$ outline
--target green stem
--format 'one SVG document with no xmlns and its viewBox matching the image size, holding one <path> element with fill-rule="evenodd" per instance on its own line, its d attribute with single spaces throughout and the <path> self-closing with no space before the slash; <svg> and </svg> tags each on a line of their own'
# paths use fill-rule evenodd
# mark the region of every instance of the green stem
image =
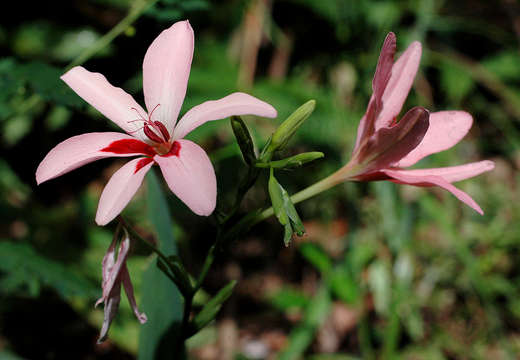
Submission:
<svg viewBox="0 0 520 360">
<path fill-rule="evenodd" d="M 301 202 L 317 195 L 335 186 L 344 181 L 346 175 L 340 170 L 312 185 L 291 196 L 291 201 L 295 204 Z M 272 207 L 271 207 L 261 212 L 257 217 L 254 217 L 248 225 L 252 226 L 274 215 L 274 211 Z"/>
<path fill-rule="evenodd" d="M 81 65 L 92 57 L 96 53 L 112 42 L 115 38 L 128 29 L 135 20 L 140 17 L 140 15 L 158 0 L 138 0 L 133 5 L 126 16 L 115 26 L 107 33 L 96 41 L 93 45 L 86 49 L 80 54 L 67 66 L 67 70 L 75 66 Z"/>
<path fill-rule="evenodd" d="M 118 218 L 120 222 L 126 229 L 130 234 L 132 238 L 133 237 L 139 240 L 147 247 L 159 256 L 168 265 L 169 261 L 168 257 L 164 254 L 156 247 L 147 240 L 140 236 L 140 234 L 135 231 L 121 215 L 119 215 Z"/>
</svg>

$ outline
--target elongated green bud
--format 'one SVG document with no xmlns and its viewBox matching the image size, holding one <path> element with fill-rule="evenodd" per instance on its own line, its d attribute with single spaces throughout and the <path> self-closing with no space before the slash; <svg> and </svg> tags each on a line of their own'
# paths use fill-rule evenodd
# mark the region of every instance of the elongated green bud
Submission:
<svg viewBox="0 0 520 360">
<path fill-rule="evenodd" d="M 245 161 L 249 166 L 253 165 L 256 161 L 256 157 L 253 140 L 247 127 L 241 118 L 237 116 L 231 116 L 230 121 L 233 131 L 242 154 Z"/>
<path fill-rule="evenodd" d="M 271 159 L 273 153 L 278 150 L 282 150 L 286 145 L 290 139 L 307 118 L 311 115 L 315 108 L 316 102 L 315 100 L 309 100 L 293 112 L 275 131 L 271 138 L 267 148 L 262 157 L 262 160 L 267 161 Z"/>
<path fill-rule="evenodd" d="M 275 161 L 267 162 L 268 163 L 259 162 L 254 165 L 257 167 L 264 168 L 268 168 L 270 167 L 276 169 L 289 169 L 298 167 L 304 165 L 304 164 L 315 160 L 324 157 L 324 154 L 321 152 L 307 152 L 305 153 L 298 154 L 291 157 Z"/>
</svg>

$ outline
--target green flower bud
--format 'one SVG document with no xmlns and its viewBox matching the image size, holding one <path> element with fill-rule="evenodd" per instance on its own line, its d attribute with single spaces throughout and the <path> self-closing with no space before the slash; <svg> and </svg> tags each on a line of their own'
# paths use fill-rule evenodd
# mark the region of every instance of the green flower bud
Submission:
<svg viewBox="0 0 520 360">
<path fill-rule="evenodd" d="M 314 160 L 325 157 L 322 152 L 307 152 L 305 153 L 298 154 L 291 157 L 275 161 L 265 163 L 259 162 L 255 166 L 262 168 L 287 169 L 295 168 L 303 165 Z"/>
<path fill-rule="evenodd" d="M 231 116 L 230 121 L 231 125 L 238 144 L 244 159 L 247 164 L 251 166 L 256 162 L 256 157 L 253 140 L 247 127 L 241 118 L 237 116 Z"/>
<path fill-rule="evenodd" d="M 311 114 L 315 110 L 316 100 L 310 100 L 297 109 L 278 127 L 272 136 L 263 154 L 262 159 L 268 161 L 271 159 L 273 153 L 278 150 L 282 150 L 296 131 Z"/>
</svg>

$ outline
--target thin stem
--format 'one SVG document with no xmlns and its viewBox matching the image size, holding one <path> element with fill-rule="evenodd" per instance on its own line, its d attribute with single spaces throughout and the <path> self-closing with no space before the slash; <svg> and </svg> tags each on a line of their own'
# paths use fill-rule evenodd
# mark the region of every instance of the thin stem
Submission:
<svg viewBox="0 0 520 360">
<path fill-rule="evenodd" d="M 190 332 L 188 330 L 189 321 L 194 297 L 194 293 L 190 295 L 192 296 L 186 296 L 184 300 L 183 315 L 181 326 L 181 340 L 185 340 L 186 339 L 190 336 Z"/>
<path fill-rule="evenodd" d="M 317 195 L 335 186 L 341 182 L 338 177 L 336 172 L 328 177 L 323 179 L 316 183 L 310 186 L 291 196 L 291 201 L 295 204 L 301 202 Z M 271 207 L 262 212 L 254 221 L 253 225 L 273 215 L 275 210 Z"/>
<path fill-rule="evenodd" d="M 126 229 L 130 234 L 133 237 L 139 240 L 147 247 L 158 255 L 167 265 L 169 262 L 169 260 L 167 256 L 163 253 L 156 247 L 147 240 L 143 238 L 140 234 L 135 231 L 121 215 L 119 215 L 118 218 L 120 222 Z"/>
<path fill-rule="evenodd" d="M 199 290 L 213 263 L 215 256 L 215 250 L 217 246 L 218 240 L 210 247 L 210 248 L 207 255 L 200 274 L 194 287 L 194 293 Z"/>
<path fill-rule="evenodd" d="M 159 0 L 140 0 L 135 2 L 127 15 L 115 26 L 107 33 L 96 41 L 93 45 L 86 49 L 80 54 L 67 66 L 67 70 L 75 66 L 82 64 L 88 60 L 96 53 L 112 42 L 115 38 L 128 29 L 135 20 L 140 17 L 141 14 Z"/>
</svg>

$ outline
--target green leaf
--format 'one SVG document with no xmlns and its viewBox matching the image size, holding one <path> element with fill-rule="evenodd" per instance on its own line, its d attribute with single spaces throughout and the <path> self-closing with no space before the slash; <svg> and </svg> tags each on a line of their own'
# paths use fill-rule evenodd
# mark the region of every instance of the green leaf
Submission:
<svg viewBox="0 0 520 360">
<path fill-rule="evenodd" d="M 143 275 L 143 289 L 142 308 L 148 317 L 148 322 L 141 326 L 138 359 L 167 359 L 178 358 L 182 352 L 182 342 L 178 338 L 178 330 L 182 315 L 182 305 L 180 292 L 172 282 L 155 264 L 155 260 L 153 261 Z M 156 233 L 160 249 L 164 254 L 176 255 L 176 246 L 173 235 L 169 209 L 165 198 L 154 172 L 150 171 L 147 176 L 148 217 Z"/>
<path fill-rule="evenodd" d="M 78 107 L 84 104 L 83 100 L 72 91 L 59 77 L 64 74 L 62 69 L 40 62 L 29 62 L 31 63 L 17 65 L 15 75 L 26 82 L 31 88 L 45 100 L 54 102 L 58 104 Z"/>
<path fill-rule="evenodd" d="M 348 272 L 344 269 L 341 268 L 335 271 L 334 271 L 331 277 L 330 282 L 331 289 L 336 296 L 343 301 L 348 304 L 355 304 L 359 301 L 361 297 L 360 295 L 361 291 L 359 285 Z"/>
<path fill-rule="evenodd" d="M 304 308 L 310 303 L 309 297 L 300 291 L 289 287 L 285 287 L 278 291 L 274 294 L 269 296 L 269 300 L 272 305 L 278 309 L 282 311 L 287 311 L 296 308 Z"/>
<path fill-rule="evenodd" d="M 290 334 L 288 344 L 284 350 L 279 354 L 278 359 L 285 360 L 300 359 L 307 348 L 311 343 L 318 328 L 324 322 L 330 311 L 331 301 L 328 287 L 324 283 L 306 308 L 303 320 Z"/>
<path fill-rule="evenodd" d="M 256 161 L 256 156 L 253 141 L 249 131 L 247 127 L 241 118 L 237 116 L 232 116 L 230 119 L 231 126 L 242 154 L 245 161 L 249 166 L 253 165 Z"/>
<path fill-rule="evenodd" d="M 215 318 L 223 303 L 230 297 L 237 282 L 233 280 L 220 290 L 203 308 L 194 318 L 192 322 L 192 325 L 194 333 L 197 332 L 204 327 L 209 323 Z"/>
<path fill-rule="evenodd" d="M 62 264 L 39 255 L 28 243 L 13 243 L 9 241 L 2 241 L 0 244 L 0 271 L 6 273 L 0 280 L 0 293 L 8 294 L 11 293 L 23 293 L 32 296 L 38 296 L 39 290 L 42 286 L 53 288 L 63 299 L 69 299 L 74 296 L 95 299 L 100 293 L 100 289 Z"/>
<path fill-rule="evenodd" d="M 327 274 L 332 268 L 332 262 L 328 255 L 324 252 L 322 248 L 317 245 L 313 243 L 308 242 L 301 244 L 299 249 L 304 258 L 323 274 Z"/>
<path fill-rule="evenodd" d="M 325 155 L 321 152 L 306 152 L 304 153 L 298 154 L 291 157 L 275 161 L 271 161 L 266 163 L 262 162 L 255 164 L 255 166 L 262 168 L 287 169 L 291 169 L 294 168 L 299 167 L 307 163 L 323 157 Z"/>
</svg>

